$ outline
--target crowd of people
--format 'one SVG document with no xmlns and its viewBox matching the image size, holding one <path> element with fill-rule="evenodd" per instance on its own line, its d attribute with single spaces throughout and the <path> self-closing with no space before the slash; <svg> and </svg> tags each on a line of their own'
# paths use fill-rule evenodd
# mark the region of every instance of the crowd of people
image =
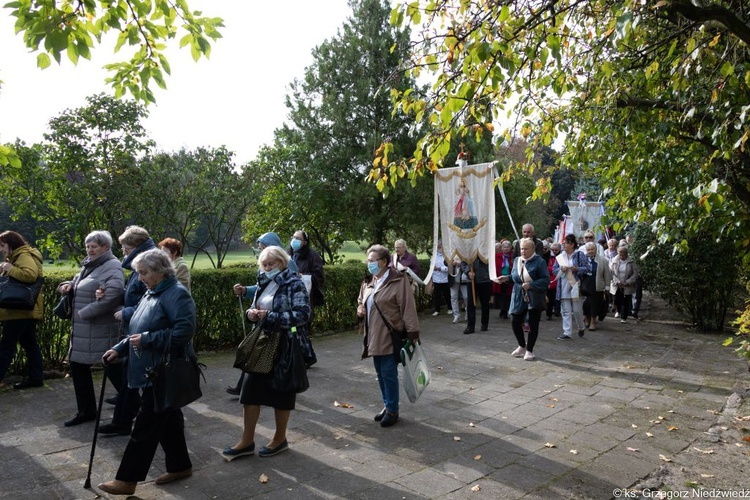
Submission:
<svg viewBox="0 0 750 500">
<path fill-rule="evenodd" d="M 130 436 L 114 480 L 99 484 L 100 489 L 111 494 L 132 495 L 138 482 L 145 480 L 159 444 L 163 447 L 167 472 L 156 479 L 156 484 L 164 484 L 193 475 L 184 432 L 184 416 L 179 408 L 155 411 L 153 388 L 148 375 L 165 354 L 196 358 L 192 343 L 196 325 L 195 304 L 191 296 L 190 271 L 183 258 L 183 245 L 170 237 L 156 243 L 143 227 L 130 226 L 118 237 L 123 259 L 114 256 L 112 236 L 105 230 L 92 231 L 85 239 L 86 256 L 76 277 L 59 285 L 57 292 L 72 299 L 69 361 L 77 412 L 63 424 L 69 428 L 98 418 L 91 366 L 101 363 L 118 394 L 107 402 L 115 405 L 112 422 L 99 427 L 99 433 Z M 496 278 L 490 276 L 489 263 L 478 258 L 471 263 L 445 254 L 441 241 L 431 261 L 433 316 L 439 316 L 444 304 L 455 325 L 465 320 L 464 334 L 475 333 L 478 315 L 480 332 L 489 330 L 491 304 L 510 325 L 518 345 L 510 355 L 533 361 L 541 318 L 562 318 L 561 342 L 594 330 L 611 311 L 623 323 L 639 314 L 641 283 L 635 263 L 629 258 L 629 240 L 596 240 L 593 232 L 587 231 L 580 242 L 572 233 L 559 242 L 538 239 L 532 225 L 525 224 L 520 240 L 499 240 L 495 247 Z M 406 339 L 419 341 L 420 329 L 415 296 L 421 273 L 418 259 L 401 239 L 395 241 L 393 254 L 386 246 L 375 244 L 366 250 L 367 278 L 362 282 L 356 302 L 363 343 L 362 359 L 372 358 L 383 405 L 373 420 L 383 427 L 393 426 L 399 420 L 399 353 Z M 232 286 L 232 293 L 239 297 L 243 316 L 252 323 L 262 322 L 264 333 L 279 335 L 281 345 L 298 344 L 306 370 L 318 361 L 309 336 L 315 309 L 325 303 L 323 259 L 311 247 L 306 231 L 297 230 L 286 248 L 277 234 L 269 231 L 256 240 L 259 250 L 257 284 Z M 297 393 L 279 390 L 274 370 L 267 374 L 242 373 L 237 384 L 226 389 L 242 404 L 243 428 L 239 439 L 221 452 L 226 460 L 256 454 L 255 432 L 262 405 L 273 408 L 276 428 L 272 439 L 256 451 L 259 457 L 270 457 L 290 449 L 286 434 Z M 43 386 L 42 356 L 35 334 L 37 322 L 42 318 L 43 300 L 41 293 L 32 311 L 0 310 L 3 331 L 0 343 L 0 385 L 15 355 L 16 345 L 20 343 L 28 358 L 28 376 L 13 388 L 24 389 Z M 43 275 L 42 255 L 15 232 L 0 233 L 0 251 L 5 257 L 0 273 L 30 284 Z M 243 297 L 251 304 L 246 310 L 242 305 Z"/>
<path fill-rule="evenodd" d="M 443 254 L 442 242 L 438 242 L 438 249 L 432 261 L 434 287 L 433 300 L 434 307 L 433 316 L 439 316 L 442 302 L 448 302 L 442 289 L 447 285 L 450 298 L 448 313 L 453 316 L 453 323 L 467 322 L 463 334 L 474 334 L 476 326 L 476 301 L 481 304 L 481 331 L 487 331 L 491 306 L 499 312 L 499 319 L 511 319 L 511 327 L 518 341 L 518 347 L 511 355 L 529 360 L 534 360 L 533 348 L 537 338 L 539 321 L 544 314 L 549 321 L 558 316 L 562 319 L 562 331 L 556 340 L 565 341 L 571 340 L 574 334 L 583 338 L 587 330 L 596 332 L 597 326 L 610 312 L 624 324 L 630 318 L 637 318 L 642 294 L 642 282 L 636 265 L 629 257 L 628 248 L 632 241 L 632 235 L 622 239 L 597 239 L 593 231 L 586 231 L 580 239 L 570 233 L 559 242 L 539 239 L 532 224 L 525 224 L 522 228 L 523 237 L 513 242 L 504 238 L 495 243 L 495 265 L 497 278 L 490 279 L 487 263 L 477 259 L 469 264 L 456 256 L 450 264 Z"/>
</svg>

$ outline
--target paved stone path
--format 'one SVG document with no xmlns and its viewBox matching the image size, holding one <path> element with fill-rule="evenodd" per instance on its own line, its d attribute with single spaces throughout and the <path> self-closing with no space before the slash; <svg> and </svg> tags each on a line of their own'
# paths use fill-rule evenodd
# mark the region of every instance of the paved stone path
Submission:
<svg viewBox="0 0 750 500">
<path fill-rule="evenodd" d="M 159 488 L 152 480 L 163 472 L 163 454 L 158 451 L 147 482 L 138 485 L 136 498 L 233 499 L 256 498 L 437 499 L 612 499 L 614 489 L 631 487 L 677 453 L 684 452 L 715 423 L 734 386 L 747 386 L 747 365 L 721 344 L 725 336 L 696 334 L 656 313 L 653 298 L 645 298 L 653 314 L 624 325 L 610 318 L 583 338 L 559 343 L 560 320 L 543 321 L 534 362 L 510 357 L 516 345 L 508 323 L 492 311 L 490 331 L 462 336 L 463 324 L 453 325 L 448 315 L 421 317 L 423 345 L 432 370 L 432 382 L 416 405 L 409 403 L 402 392 L 401 417 L 396 426 L 384 430 L 371 419 L 382 406 L 371 360 L 360 361 L 361 339 L 352 333 L 314 339 L 319 362 L 309 373 L 311 388 L 298 398 L 288 433 L 291 451 L 271 458 L 245 457 L 226 463 L 218 452 L 237 441 L 241 430 L 241 406 L 223 390 L 236 381 L 239 372 L 231 368 L 233 353 L 206 354 L 200 359 L 208 365 L 203 398 L 185 409 L 188 444 L 194 467 L 194 477 Z M 66 429 L 61 423 L 76 412 L 71 380 L 49 380 L 44 388 L 0 393 L 0 497 L 11 499 L 96 499 L 97 491 L 83 489 L 94 423 Z M 99 438 L 91 484 L 113 479 L 127 437 Z M 263 409 L 256 439 L 259 446 L 267 443 L 273 432 L 272 410 Z M 104 423 L 111 417 L 112 407 L 105 404 Z"/>
</svg>

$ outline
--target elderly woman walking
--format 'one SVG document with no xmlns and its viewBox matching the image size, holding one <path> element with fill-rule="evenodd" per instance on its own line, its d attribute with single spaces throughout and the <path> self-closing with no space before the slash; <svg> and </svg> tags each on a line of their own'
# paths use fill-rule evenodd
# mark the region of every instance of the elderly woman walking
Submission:
<svg viewBox="0 0 750 500">
<path fill-rule="evenodd" d="M 63 424 L 67 427 L 73 426 L 96 419 L 96 399 L 91 370 L 93 364 L 101 362 L 102 354 L 119 339 L 120 322 L 113 314 L 122 306 L 124 293 L 124 276 L 120 261 L 112 253 L 112 237 L 108 231 L 92 231 L 85 239 L 87 256 L 83 261 L 81 270 L 72 281 L 61 283 L 57 291 L 64 295 L 72 289 L 74 294 L 72 318 L 72 332 L 70 340 L 69 362 L 77 401 L 77 414 Z M 118 392 L 122 382 L 122 371 L 115 369 L 106 373 Z M 101 297 L 97 299 L 97 290 Z"/>
<path fill-rule="evenodd" d="M 612 277 L 610 288 L 610 293 L 615 296 L 615 304 L 618 304 L 621 323 L 626 323 L 628 318 L 631 314 L 632 308 L 632 296 L 635 290 L 636 282 L 638 278 L 638 272 L 637 268 L 629 256 L 628 244 L 624 244 L 617 247 L 618 255 L 612 259 L 610 266 Z"/>
<path fill-rule="evenodd" d="M 516 258 L 510 278 L 513 284 L 510 309 L 513 331 L 519 345 L 511 354 L 515 357 L 522 357 L 527 361 L 535 360 L 535 356 L 533 352 L 538 335 L 540 318 L 545 308 L 546 291 L 550 281 L 547 262 L 539 255 L 535 254 L 535 242 L 530 238 L 523 238 L 520 242 L 521 255 Z M 528 340 L 524 339 L 523 321 L 527 315 L 529 327 Z"/>
<path fill-rule="evenodd" d="M 558 276 L 557 297 L 560 301 L 563 324 L 563 333 L 556 338 L 560 340 L 570 340 L 573 326 L 577 328 L 579 337 L 584 337 L 585 329 L 580 291 L 580 281 L 583 276 L 590 273 L 590 264 L 584 253 L 577 249 L 577 240 L 574 234 L 567 234 L 563 242 L 563 250 L 557 257 L 552 271 Z"/>
<path fill-rule="evenodd" d="M 370 276 L 361 285 L 358 301 L 357 316 L 364 320 L 364 347 L 362 358 L 372 357 L 384 406 L 382 410 L 373 417 L 383 427 L 393 426 L 399 418 L 399 390 L 396 354 L 400 349 L 399 339 L 393 339 L 397 332 L 404 332 L 411 340 L 419 340 L 419 323 L 413 294 L 407 276 L 388 263 L 392 261 L 388 249 L 381 245 L 374 245 L 367 250 L 367 265 Z"/>
<path fill-rule="evenodd" d="M 299 342 L 294 333 L 305 329 L 310 317 L 310 300 L 304 284 L 298 275 L 289 268 L 290 257 L 283 248 L 276 246 L 268 246 L 260 254 L 258 260 L 259 267 L 258 286 L 252 307 L 246 311 L 247 318 L 253 322 L 264 320 L 264 330 L 272 335 L 283 335 L 281 346 L 288 342 Z M 255 453 L 255 432 L 262 406 L 269 406 L 273 408 L 276 427 L 273 439 L 258 451 L 258 457 L 271 457 L 289 449 L 286 433 L 289 419 L 296 404 L 296 392 L 281 392 L 274 387 L 274 374 L 273 370 L 268 374 L 249 373 L 245 375 L 239 401 L 243 406 L 243 431 L 239 441 L 233 446 L 226 447 L 221 454 L 228 460 Z"/>
<path fill-rule="evenodd" d="M 139 254 L 132 262 L 132 266 L 148 289 L 130 319 L 129 336 L 104 353 L 102 360 L 106 363 L 111 363 L 124 356 L 128 356 L 128 386 L 142 391 L 142 407 L 136 418 L 131 436 L 122 458 L 115 480 L 100 484 L 99 489 L 108 493 L 118 495 L 132 495 L 135 491 L 137 482 L 145 480 L 159 444 L 164 449 L 166 473 L 156 478 L 155 484 L 166 484 L 192 475 L 192 464 L 189 457 L 184 431 L 184 419 L 181 409 L 170 409 L 158 413 L 154 411 L 154 392 L 147 375 L 161 360 L 165 347 L 173 357 L 184 356 L 195 357 L 192 342 L 196 325 L 195 304 L 189 292 L 177 281 L 171 260 L 162 250 L 152 249 Z"/>
</svg>

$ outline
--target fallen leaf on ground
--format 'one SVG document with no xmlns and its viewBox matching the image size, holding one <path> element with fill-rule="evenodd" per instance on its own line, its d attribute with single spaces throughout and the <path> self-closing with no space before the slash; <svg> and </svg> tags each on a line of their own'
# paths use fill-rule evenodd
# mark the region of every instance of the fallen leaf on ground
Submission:
<svg viewBox="0 0 750 500">
<path fill-rule="evenodd" d="M 478 485 L 476 485 L 471 488 L 472 493 L 473 492 L 479 492 L 481 489 L 482 488 Z"/>
<path fill-rule="evenodd" d="M 631 424 L 631 427 L 635 429 L 636 428 L 637 428 L 639 427 L 635 424 Z"/>
<path fill-rule="evenodd" d="M 474 460 L 481 460 L 482 456 L 480 455 L 476 455 L 475 457 L 474 455 Z"/>
<path fill-rule="evenodd" d="M 579 454 L 578 450 L 574 449 L 572 449 L 571 448 L 570 453 L 574 455 L 578 455 Z"/>
<path fill-rule="evenodd" d="M 555 405 L 553 404 L 548 404 L 547 407 L 550 408 L 555 408 Z"/>
<path fill-rule="evenodd" d="M 674 413 L 672 414 L 677 413 L 673 410 L 668 410 L 668 413 Z"/>
<path fill-rule="evenodd" d="M 669 432 L 679 430 L 679 427 L 675 426 L 668 426 L 667 429 Z"/>
<path fill-rule="evenodd" d="M 744 438 L 743 436 L 743 441 L 748 442 L 750 442 L 750 436 L 745 436 Z"/>
<path fill-rule="evenodd" d="M 662 454 L 660 454 L 659 457 L 662 460 L 666 462 L 672 462 L 672 459 L 669 458 Z"/>
<path fill-rule="evenodd" d="M 628 447 L 627 446 L 627 451 L 634 452 L 640 452 L 640 450 L 636 448 Z"/>
<path fill-rule="evenodd" d="M 457 442 L 461 441 L 461 437 L 457 436 L 455 436 L 454 435 L 453 440 Z"/>
<path fill-rule="evenodd" d="M 548 448 L 556 448 L 556 445 L 552 443 L 548 442 L 543 445 Z"/>
<path fill-rule="evenodd" d="M 701 474 L 701 477 L 704 478 L 711 478 L 715 477 L 715 475 L 711 474 Z"/>
<path fill-rule="evenodd" d="M 264 484 L 269 482 L 269 477 L 265 474 L 263 472 L 259 478 L 259 482 Z"/>
<path fill-rule="evenodd" d="M 735 418 L 739 421 L 750 421 L 750 416 L 738 416 L 736 417 Z"/>
<path fill-rule="evenodd" d="M 336 407 L 349 408 L 353 408 L 353 406 L 351 404 L 347 403 L 339 403 L 338 401 L 334 401 L 334 406 Z"/>
<path fill-rule="evenodd" d="M 706 454 L 714 454 L 714 451 L 712 450 L 703 450 L 696 447 L 693 447 L 693 449 L 701 453 Z"/>
<path fill-rule="evenodd" d="M 547 398 L 551 401 L 552 401 L 556 402 L 560 400 L 559 399 L 555 397 L 551 397 L 553 398 Z"/>
<path fill-rule="evenodd" d="M 647 432 L 645 433 L 647 437 L 652 437 L 655 435 L 651 434 L 653 433 Z"/>
<path fill-rule="evenodd" d="M 682 394 L 685 392 L 681 390 L 676 391 L 680 394 Z"/>
<path fill-rule="evenodd" d="M 645 406 L 644 408 L 643 406 L 643 409 L 648 410 L 650 410 L 650 407 L 649 406 Z"/>
<path fill-rule="evenodd" d="M 473 423 L 469 423 L 469 427 L 475 427 L 475 424 L 472 422 Z"/>
<path fill-rule="evenodd" d="M 658 418 L 657 416 L 658 420 L 663 421 L 661 420 L 666 420 L 666 418 L 662 416 L 658 416 Z"/>
</svg>

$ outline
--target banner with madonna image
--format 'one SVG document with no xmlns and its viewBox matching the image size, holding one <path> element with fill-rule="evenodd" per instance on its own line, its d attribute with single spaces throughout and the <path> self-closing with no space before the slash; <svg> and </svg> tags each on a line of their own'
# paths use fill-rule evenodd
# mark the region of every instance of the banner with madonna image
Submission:
<svg viewBox="0 0 750 500">
<path fill-rule="evenodd" d="M 450 267 L 455 257 L 470 264 L 477 258 L 488 264 L 491 279 L 497 277 L 495 266 L 495 211 L 494 182 L 497 175 L 494 163 L 470 165 L 460 161 L 458 167 L 438 169 L 434 175 L 434 235 L 433 256 L 437 253 L 437 239 L 442 239 L 444 257 Z M 424 282 L 430 282 L 434 264 Z"/>
</svg>

